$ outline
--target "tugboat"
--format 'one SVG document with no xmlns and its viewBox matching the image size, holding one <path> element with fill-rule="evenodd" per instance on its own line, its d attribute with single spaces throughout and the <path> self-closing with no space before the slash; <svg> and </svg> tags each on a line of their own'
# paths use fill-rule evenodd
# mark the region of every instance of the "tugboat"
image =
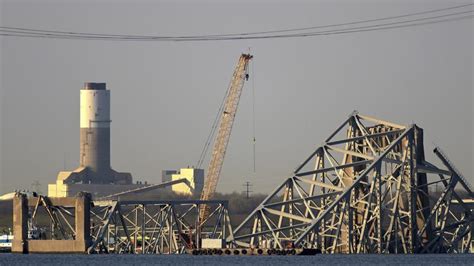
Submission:
<svg viewBox="0 0 474 266">
<path fill-rule="evenodd" d="M 11 252 L 13 237 L 11 230 L 10 228 L 8 234 L 4 234 L 0 235 L 0 252 Z"/>
</svg>

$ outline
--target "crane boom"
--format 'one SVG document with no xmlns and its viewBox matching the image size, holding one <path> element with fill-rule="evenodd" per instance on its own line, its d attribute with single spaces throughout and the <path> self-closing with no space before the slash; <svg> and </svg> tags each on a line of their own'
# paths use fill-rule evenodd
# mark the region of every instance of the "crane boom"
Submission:
<svg viewBox="0 0 474 266">
<path fill-rule="evenodd" d="M 201 200 L 208 200 L 212 198 L 216 190 L 226 151 L 235 117 L 245 79 L 248 79 L 248 74 L 247 70 L 249 62 L 253 57 L 251 54 L 242 54 L 234 71 L 226 99 L 223 111 L 221 115 L 219 129 L 217 134 L 212 152 L 211 158 L 205 179 L 203 191 L 201 195 Z M 208 217 L 209 207 L 205 205 L 201 205 L 199 214 L 201 223 Z"/>
</svg>

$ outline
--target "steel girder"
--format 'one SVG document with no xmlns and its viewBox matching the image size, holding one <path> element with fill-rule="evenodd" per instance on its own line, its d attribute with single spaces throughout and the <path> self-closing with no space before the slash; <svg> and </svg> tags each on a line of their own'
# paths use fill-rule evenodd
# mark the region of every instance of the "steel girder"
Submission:
<svg viewBox="0 0 474 266">
<path fill-rule="evenodd" d="M 34 205 L 30 205 L 28 208 L 28 226 L 29 238 L 34 239 L 68 240 L 72 240 L 76 238 L 76 230 L 74 221 L 75 215 L 73 208 L 71 207 L 60 206 L 52 204 L 49 198 L 44 196 L 39 195 L 38 197 L 32 198 L 35 202 Z M 40 212 L 46 213 L 47 219 L 41 221 L 38 217 Z M 49 223 L 48 227 L 44 226 Z"/>
<path fill-rule="evenodd" d="M 93 244 L 89 247 L 88 252 L 93 253 L 101 252 L 108 253 L 157 254 L 180 254 L 191 248 L 199 248 L 201 238 L 225 239 L 232 236 L 232 231 L 226 201 L 175 200 L 177 201 L 94 201 L 94 207 L 91 211 L 91 220 Z M 198 223 L 199 213 L 199 207 L 203 204 L 210 206 L 210 215 L 203 223 Z"/>
<path fill-rule="evenodd" d="M 472 193 L 465 180 L 438 148 L 434 150 L 447 169 L 442 169 L 424 160 L 423 130 L 415 125 L 403 126 L 354 113 L 294 171 L 293 175 L 288 178 L 253 211 L 234 232 L 234 236 L 228 238 L 228 242 L 236 246 L 253 247 L 284 248 L 290 246 L 319 249 L 324 253 L 409 253 L 432 252 L 467 252 L 473 224 L 472 211 L 458 194 L 458 190 L 465 190 L 472 199 Z M 452 198 L 460 202 L 458 210 L 454 211 L 451 204 Z M 432 189 L 439 184 L 444 188 L 437 192 Z"/>
</svg>

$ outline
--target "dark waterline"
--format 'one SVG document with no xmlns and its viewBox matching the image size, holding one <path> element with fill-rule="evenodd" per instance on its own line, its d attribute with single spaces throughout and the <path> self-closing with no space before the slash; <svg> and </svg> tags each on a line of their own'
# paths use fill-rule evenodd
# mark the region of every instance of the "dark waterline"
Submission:
<svg viewBox="0 0 474 266">
<path fill-rule="evenodd" d="M 48 254 L 30 254 L 26 255 L 18 254 L 0 254 L 0 265 L 102 265 L 106 266 L 119 265 L 149 265 L 153 264 L 168 265 L 222 265 L 226 264 L 237 265 L 344 265 L 350 264 L 359 265 L 373 264 L 386 265 L 474 265 L 474 254 L 438 254 L 416 255 L 327 255 L 305 256 L 202 256 L 180 255 L 70 255 Z"/>
</svg>

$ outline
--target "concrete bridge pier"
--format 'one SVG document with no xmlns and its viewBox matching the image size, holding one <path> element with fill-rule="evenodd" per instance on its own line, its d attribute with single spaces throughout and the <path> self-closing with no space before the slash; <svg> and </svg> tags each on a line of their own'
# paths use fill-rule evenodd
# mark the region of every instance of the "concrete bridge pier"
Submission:
<svg viewBox="0 0 474 266">
<path fill-rule="evenodd" d="M 92 243 L 90 231 L 90 218 L 91 194 L 80 192 L 76 197 L 56 198 L 48 198 L 44 197 L 42 200 L 37 197 L 27 198 L 25 194 L 17 193 L 13 200 L 13 217 L 14 239 L 12 243 L 12 253 L 85 253 L 87 249 Z M 35 207 L 37 203 L 39 208 L 43 207 L 47 208 L 53 206 L 74 207 L 75 211 L 75 234 L 73 239 L 66 239 L 62 240 L 52 239 L 28 239 L 28 219 L 30 219 L 28 211 L 29 207 Z"/>
</svg>

